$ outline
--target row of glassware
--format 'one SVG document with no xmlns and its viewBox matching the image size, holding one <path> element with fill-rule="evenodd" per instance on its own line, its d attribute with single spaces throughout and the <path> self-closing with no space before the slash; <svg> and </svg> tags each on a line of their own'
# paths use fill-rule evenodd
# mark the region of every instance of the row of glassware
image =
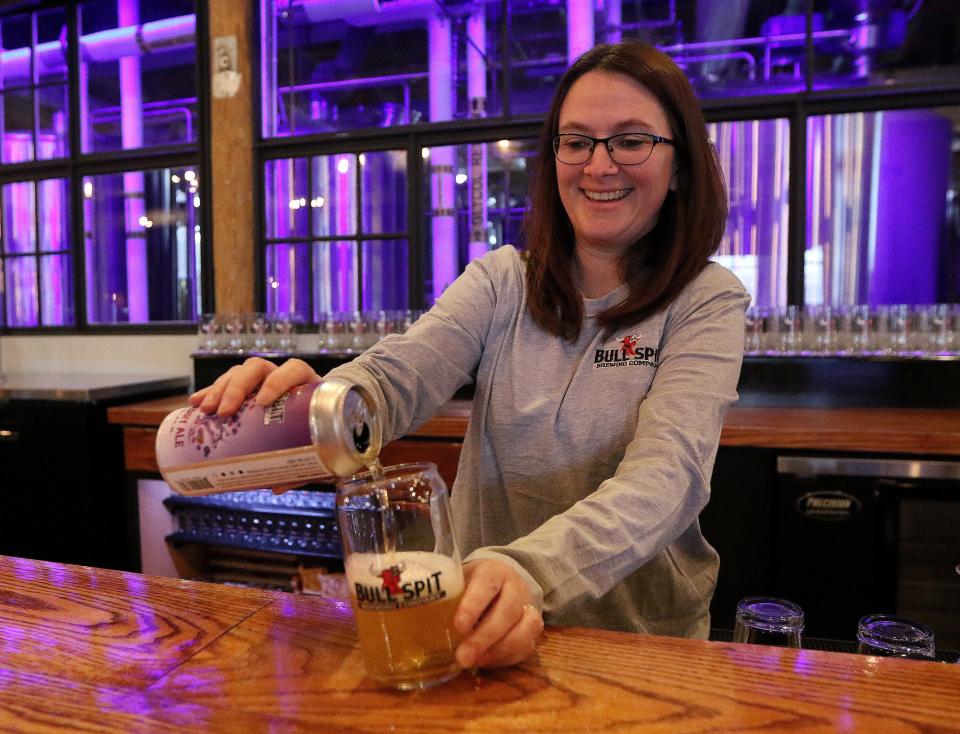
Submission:
<svg viewBox="0 0 960 734">
<path fill-rule="evenodd" d="M 308 326 L 298 315 L 286 313 L 249 313 L 231 312 L 202 314 L 198 326 L 198 351 L 202 353 L 242 354 L 312 352 L 344 354 L 357 354 L 372 346 L 388 334 L 405 332 L 423 312 L 419 310 L 406 309 L 402 310 L 373 310 L 324 312 L 319 315 L 318 326 Z"/>
<path fill-rule="evenodd" d="M 788 600 L 770 597 L 749 597 L 740 601 L 737 606 L 734 634 L 734 642 L 761 644 L 784 647 L 803 648 L 802 638 L 805 622 L 803 609 L 796 603 Z M 901 657 L 931 660 L 938 659 L 934 631 L 928 625 L 891 614 L 869 614 L 860 619 L 857 628 L 857 652 L 863 654 L 884 657 Z M 952 660 L 939 656 L 946 663 Z M 960 656 L 954 662 L 960 663 Z"/>
<path fill-rule="evenodd" d="M 825 305 L 768 307 L 752 306 L 747 310 L 744 349 L 749 356 L 827 355 L 856 356 L 947 356 L 960 354 L 960 305 L 939 303 L 917 305 L 897 304 L 873 306 L 862 304 L 842 306 Z"/>
</svg>

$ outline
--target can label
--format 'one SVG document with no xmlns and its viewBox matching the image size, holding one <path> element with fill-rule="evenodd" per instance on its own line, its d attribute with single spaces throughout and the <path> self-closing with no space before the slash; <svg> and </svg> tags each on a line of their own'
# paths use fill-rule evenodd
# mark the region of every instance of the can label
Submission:
<svg viewBox="0 0 960 734">
<path fill-rule="evenodd" d="M 185 495 L 200 495 L 219 492 L 248 489 L 252 487 L 268 487 L 311 479 L 329 478 L 330 473 L 312 446 L 303 447 L 250 455 L 168 469 L 163 472 L 164 479 L 178 492 Z"/>
<path fill-rule="evenodd" d="M 330 477 L 331 473 L 322 461 L 312 440 L 310 429 L 310 401 L 317 384 L 296 387 L 266 407 L 257 406 L 253 396 L 248 397 L 234 415 L 223 418 L 205 413 L 198 408 L 190 407 L 175 411 L 165 418 L 158 431 L 156 445 L 157 463 L 164 478 L 174 490 L 186 495 L 200 495 L 226 491 L 267 487 Z"/>
</svg>

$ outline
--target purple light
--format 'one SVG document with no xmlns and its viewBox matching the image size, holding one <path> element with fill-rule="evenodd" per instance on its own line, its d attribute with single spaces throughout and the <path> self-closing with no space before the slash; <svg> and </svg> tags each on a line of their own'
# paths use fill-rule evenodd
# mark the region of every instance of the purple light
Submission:
<svg viewBox="0 0 960 734">
<path fill-rule="evenodd" d="M 937 255 L 950 174 L 951 126 L 948 117 L 924 110 L 884 112 L 877 115 L 880 132 L 875 144 L 879 146 L 879 170 L 876 178 L 878 189 L 876 199 L 869 209 L 876 218 L 875 265 L 870 282 L 869 304 L 936 303 Z"/>
<path fill-rule="evenodd" d="M 192 46 L 195 40 L 195 15 L 185 15 L 146 23 L 141 26 L 133 25 L 89 34 L 80 38 L 81 58 L 83 62 L 103 62 L 114 61 L 124 56 L 140 55 L 147 51 L 173 52 Z M 19 48 L 0 51 L 0 77 L 5 83 L 13 80 L 29 79 L 31 48 Z M 65 47 L 57 40 L 38 44 L 35 48 L 36 63 L 41 75 L 61 72 L 66 68 Z"/>
<path fill-rule="evenodd" d="M 349 242 L 340 242 L 333 245 L 336 253 L 334 269 L 338 283 L 334 295 L 336 299 L 335 310 L 346 311 L 358 308 L 354 299 L 355 285 L 352 275 L 355 270 L 356 258 L 353 244 Z M 354 193 L 352 183 L 352 177 L 344 175 L 349 171 L 349 161 L 344 157 L 339 157 L 335 165 L 339 175 L 335 179 L 336 195 L 336 209 L 337 233 L 341 234 L 351 232 L 354 227 L 350 217 L 353 207 L 349 205 L 353 200 Z"/>
<path fill-rule="evenodd" d="M 130 322 L 149 322 L 149 287 L 146 230 L 141 223 L 145 214 L 145 204 L 144 175 L 139 172 L 123 173 L 124 215 L 126 238 L 126 262 L 128 318 Z M 124 55 L 119 60 L 121 100 L 121 135 L 123 149 L 140 148 L 143 144 L 142 91 L 140 59 L 139 55 Z M 118 22 L 123 26 L 134 31 L 139 23 L 139 0 L 118 0 Z"/>
</svg>

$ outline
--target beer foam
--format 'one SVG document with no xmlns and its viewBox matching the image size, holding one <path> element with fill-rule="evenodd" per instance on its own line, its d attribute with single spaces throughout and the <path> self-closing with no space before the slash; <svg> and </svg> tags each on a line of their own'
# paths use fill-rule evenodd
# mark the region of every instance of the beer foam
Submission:
<svg viewBox="0 0 960 734">
<path fill-rule="evenodd" d="M 461 564 L 450 556 L 423 551 L 399 551 L 391 554 L 355 553 L 350 555 L 345 564 L 346 575 L 352 589 L 358 584 L 369 587 L 379 587 L 383 583 L 380 573 L 395 566 L 401 567 L 401 583 L 421 581 L 431 578 L 437 573 L 441 573 L 441 583 L 448 597 L 455 597 L 461 594 L 464 586 Z"/>
</svg>

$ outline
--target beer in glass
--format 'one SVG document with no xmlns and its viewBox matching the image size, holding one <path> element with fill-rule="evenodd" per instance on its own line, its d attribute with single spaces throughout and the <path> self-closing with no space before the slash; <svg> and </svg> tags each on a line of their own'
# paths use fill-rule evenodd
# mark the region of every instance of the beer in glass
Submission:
<svg viewBox="0 0 960 734">
<path fill-rule="evenodd" d="M 373 679 L 384 685 L 405 690 L 427 688 L 455 677 L 460 671 L 453 654 L 460 640 L 451 623 L 464 588 L 460 556 L 453 536 L 447 489 L 433 463 L 416 463 L 374 469 L 339 482 L 337 508 L 344 553 L 345 566 L 365 669 Z"/>
</svg>

